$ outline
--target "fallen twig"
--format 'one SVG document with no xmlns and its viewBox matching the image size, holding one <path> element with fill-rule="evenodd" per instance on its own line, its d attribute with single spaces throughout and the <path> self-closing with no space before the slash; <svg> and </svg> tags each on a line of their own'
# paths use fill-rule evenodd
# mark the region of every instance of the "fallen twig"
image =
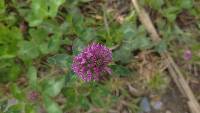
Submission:
<svg viewBox="0 0 200 113">
<path fill-rule="evenodd" d="M 169 66 L 168 65 L 168 69 L 172 78 L 183 95 L 187 97 L 188 99 L 188 105 L 192 113 L 200 113 L 200 106 L 197 100 L 196 100 L 194 95 L 188 84 L 184 78 L 183 75 L 176 64 L 173 59 L 166 50 L 163 54 L 160 54 L 167 59 L 164 61 L 167 62 Z M 144 9 L 139 7 L 137 0 L 132 0 L 133 6 L 134 4 L 135 9 L 139 16 L 139 18 L 142 24 L 143 24 L 150 35 L 153 42 L 158 43 L 159 43 L 161 39 L 158 34 L 150 18 Z"/>
</svg>

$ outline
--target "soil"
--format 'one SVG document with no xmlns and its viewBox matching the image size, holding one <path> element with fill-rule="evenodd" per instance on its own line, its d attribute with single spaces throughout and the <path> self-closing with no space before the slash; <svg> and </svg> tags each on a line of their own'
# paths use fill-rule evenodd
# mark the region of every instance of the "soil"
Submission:
<svg viewBox="0 0 200 113">
<path fill-rule="evenodd" d="M 187 100 L 182 95 L 179 91 L 177 87 L 176 87 L 174 83 L 171 83 L 166 93 L 162 96 L 162 100 L 164 107 L 162 111 L 154 111 L 151 113 L 168 113 L 166 112 L 173 113 L 189 113 L 187 104 L 186 103 Z"/>
</svg>

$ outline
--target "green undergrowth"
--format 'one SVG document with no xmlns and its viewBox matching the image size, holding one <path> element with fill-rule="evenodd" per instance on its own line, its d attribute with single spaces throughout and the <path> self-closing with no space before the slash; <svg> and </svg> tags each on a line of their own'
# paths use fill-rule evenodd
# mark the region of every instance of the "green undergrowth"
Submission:
<svg viewBox="0 0 200 113">
<path fill-rule="evenodd" d="M 200 7 L 194 4 L 199 2 L 195 0 L 141 0 L 140 4 L 146 8 L 150 9 L 150 15 L 162 39 L 160 43 L 156 44 L 152 42 L 143 25 L 139 23 L 137 15 L 133 7 L 131 5 L 126 14 L 123 15 L 123 23 L 118 22 L 114 13 L 108 10 L 109 8 L 106 4 L 106 0 L 101 2 L 96 2 L 97 5 L 100 4 L 101 8 L 94 8 L 94 13 L 88 14 L 92 16 L 86 16 L 83 7 L 92 4 L 95 0 L 10 0 L 1 0 L 0 3 L 0 85 L 0 113 L 38 113 L 38 109 L 44 108 L 49 113 L 73 113 L 86 112 L 92 109 L 96 109 L 103 113 L 107 112 L 115 106 L 121 99 L 129 96 L 128 92 L 123 90 L 121 96 L 114 94 L 112 90 L 112 81 L 117 78 L 117 83 L 121 83 L 120 79 L 131 78 L 137 74 L 137 69 L 129 68 L 127 66 L 138 54 L 138 52 L 151 50 L 156 54 L 161 53 L 168 49 L 174 57 L 182 59 L 182 55 L 185 48 L 190 48 L 194 54 L 190 63 L 199 61 L 198 52 L 200 48 L 199 43 L 197 40 L 200 35 L 199 28 L 200 30 Z M 84 47 L 93 42 L 101 43 L 110 48 L 114 48 L 112 52 L 113 58 L 113 62 L 109 65 L 112 69 L 112 75 L 105 75 L 109 78 L 104 81 L 86 83 L 80 80 L 71 70 L 72 58 L 80 52 Z M 149 88 L 153 90 L 160 90 L 160 84 L 164 84 L 162 76 L 158 74 L 149 82 Z M 179 17 L 186 12 L 194 21 L 185 28 L 183 27 L 187 19 L 182 22 Z M 38 93 L 38 98 L 34 101 L 30 101 L 27 96 L 29 91 L 34 91 Z M 138 111 L 137 99 L 133 99 L 128 107 L 134 112 Z M 97 11 L 102 18 L 100 19 L 94 18 Z M 9 103 L 10 99 L 15 99 L 17 103 L 13 104 Z M 61 97 L 63 102 L 58 101 Z M 154 17 L 152 13 L 156 15 Z"/>
</svg>

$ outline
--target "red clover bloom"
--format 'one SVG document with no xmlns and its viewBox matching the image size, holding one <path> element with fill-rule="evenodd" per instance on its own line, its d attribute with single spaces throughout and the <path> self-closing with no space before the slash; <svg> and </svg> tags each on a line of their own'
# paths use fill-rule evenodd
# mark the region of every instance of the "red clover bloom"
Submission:
<svg viewBox="0 0 200 113">
<path fill-rule="evenodd" d="M 100 76 L 103 72 L 109 72 L 107 73 L 111 74 L 111 70 L 108 66 L 108 65 L 112 60 L 112 54 L 110 50 L 106 47 L 103 45 L 94 43 L 83 49 L 83 51 L 81 53 L 74 57 L 72 67 L 73 71 L 83 80 L 85 81 L 98 80 Z"/>
<path fill-rule="evenodd" d="M 192 57 L 192 52 L 188 49 L 184 51 L 184 53 L 183 57 L 185 61 L 189 61 Z"/>
<path fill-rule="evenodd" d="M 39 95 L 39 93 L 35 91 L 30 91 L 29 93 L 28 91 L 27 97 L 30 101 L 34 101 L 38 99 Z"/>
</svg>

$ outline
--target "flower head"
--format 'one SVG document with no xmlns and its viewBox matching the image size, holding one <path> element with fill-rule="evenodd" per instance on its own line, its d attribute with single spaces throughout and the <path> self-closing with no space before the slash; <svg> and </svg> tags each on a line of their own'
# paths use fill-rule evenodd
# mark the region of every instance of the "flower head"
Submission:
<svg viewBox="0 0 200 113">
<path fill-rule="evenodd" d="M 185 61 L 189 61 L 192 57 L 192 52 L 189 50 L 185 50 L 184 53 L 183 57 Z"/>
<path fill-rule="evenodd" d="M 108 72 L 109 74 L 111 73 L 111 69 L 108 66 L 112 59 L 112 54 L 110 50 L 106 47 L 103 45 L 94 43 L 83 49 L 83 51 L 81 53 L 74 57 L 72 67 L 73 71 L 82 79 L 85 81 L 96 80 L 98 80 L 100 76 L 103 72 Z"/>
<path fill-rule="evenodd" d="M 29 93 L 28 91 L 27 97 L 30 101 L 34 101 L 38 99 L 39 95 L 39 93 L 35 91 L 30 91 Z"/>
</svg>

